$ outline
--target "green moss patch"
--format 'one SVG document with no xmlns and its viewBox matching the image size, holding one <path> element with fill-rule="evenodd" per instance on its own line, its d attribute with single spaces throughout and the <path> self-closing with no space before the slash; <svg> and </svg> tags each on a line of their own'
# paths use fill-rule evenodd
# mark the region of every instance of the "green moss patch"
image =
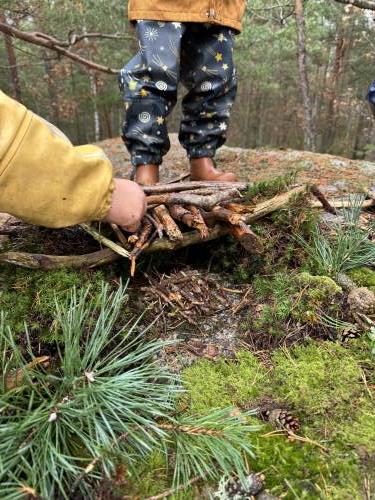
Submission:
<svg viewBox="0 0 375 500">
<path fill-rule="evenodd" d="M 87 272 L 69 269 L 61 269 L 54 271 L 34 271 L 11 267 L 3 266 L 0 269 L 0 309 L 6 313 L 13 334 L 17 336 L 23 333 L 26 322 L 31 333 L 36 332 L 39 340 L 47 342 L 51 341 L 55 338 L 54 323 L 54 310 L 55 298 L 60 298 L 69 293 L 74 287 L 78 289 L 90 284 L 92 295 L 99 292 L 104 276 L 101 272 Z"/>
<path fill-rule="evenodd" d="M 348 271 L 348 274 L 358 287 L 375 287 L 375 271 L 367 267 L 361 267 Z"/>
<path fill-rule="evenodd" d="M 249 436 L 255 447 L 256 459 L 251 461 L 251 467 L 266 474 L 268 487 L 274 494 L 283 495 L 287 494 L 286 498 L 304 498 L 361 499 L 362 495 L 364 463 L 362 455 L 373 456 L 375 444 L 374 405 L 363 383 L 362 361 L 367 355 L 365 343 L 357 342 L 353 354 L 350 349 L 335 343 L 310 341 L 307 345 L 298 346 L 290 350 L 277 348 L 272 357 L 272 369 L 267 368 L 253 355 L 246 352 L 238 353 L 236 361 L 220 360 L 216 362 L 203 360 L 186 369 L 182 374 L 187 393 L 183 399 L 192 412 L 205 412 L 211 408 L 224 407 L 229 404 L 255 406 L 264 398 L 273 400 L 286 407 L 301 420 L 301 429 L 299 434 L 321 443 L 327 451 L 321 450 L 318 446 L 289 440 L 284 436 L 275 436 L 267 424 L 255 435 Z M 327 284 L 330 291 L 336 290 L 330 280 Z"/>
</svg>

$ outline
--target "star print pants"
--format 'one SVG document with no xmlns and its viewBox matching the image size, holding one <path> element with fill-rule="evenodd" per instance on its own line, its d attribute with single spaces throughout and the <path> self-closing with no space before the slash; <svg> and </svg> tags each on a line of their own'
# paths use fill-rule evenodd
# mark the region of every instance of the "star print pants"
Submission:
<svg viewBox="0 0 375 500">
<path fill-rule="evenodd" d="M 237 87 L 236 73 L 233 62 L 233 42 L 234 32 L 226 27 L 208 24 L 147 21 L 139 20 L 136 24 L 140 52 L 120 71 L 119 82 L 125 104 L 125 120 L 123 126 L 123 139 L 131 155 L 132 165 L 137 166 L 143 164 L 160 164 L 170 147 L 166 123 L 166 119 L 176 103 L 178 84 L 182 82 L 188 91 L 182 102 L 182 118 L 179 135 L 179 140 L 187 152 L 189 158 L 214 157 L 217 148 L 225 143 L 230 111 L 235 98 Z"/>
</svg>

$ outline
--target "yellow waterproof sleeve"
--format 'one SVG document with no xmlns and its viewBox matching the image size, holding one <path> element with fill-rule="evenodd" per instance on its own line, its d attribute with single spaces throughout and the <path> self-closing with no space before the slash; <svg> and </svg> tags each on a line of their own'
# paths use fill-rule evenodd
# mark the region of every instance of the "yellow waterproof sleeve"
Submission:
<svg viewBox="0 0 375 500">
<path fill-rule="evenodd" d="M 101 149 L 92 145 L 74 147 L 61 131 L 0 91 L 0 212 L 9 213 L 29 223 L 56 228 L 70 226 L 82 222 L 102 219 L 109 211 L 113 189 L 112 170 L 111 164 Z"/>
</svg>

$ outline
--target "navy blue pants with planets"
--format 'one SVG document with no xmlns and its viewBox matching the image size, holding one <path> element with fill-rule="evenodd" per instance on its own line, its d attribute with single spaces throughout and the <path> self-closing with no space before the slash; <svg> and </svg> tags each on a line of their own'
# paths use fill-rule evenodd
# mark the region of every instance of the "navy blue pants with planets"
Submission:
<svg viewBox="0 0 375 500">
<path fill-rule="evenodd" d="M 123 139 L 131 155 L 132 165 L 137 166 L 143 164 L 161 164 L 162 158 L 170 148 L 166 123 L 166 119 L 176 103 L 178 85 L 181 81 L 187 92 L 182 102 L 182 119 L 179 135 L 179 140 L 187 152 L 189 158 L 214 157 L 217 148 L 225 142 L 230 112 L 237 91 L 237 80 L 233 60 L 234 31 L 226 27 L 208 24 L 148 21 L 140 20 L 136 23 L 139 45 L 139 53 L 120 71 L 119 82 L 125 104 L 125 119 L 123 127 Z"/>
</svg>

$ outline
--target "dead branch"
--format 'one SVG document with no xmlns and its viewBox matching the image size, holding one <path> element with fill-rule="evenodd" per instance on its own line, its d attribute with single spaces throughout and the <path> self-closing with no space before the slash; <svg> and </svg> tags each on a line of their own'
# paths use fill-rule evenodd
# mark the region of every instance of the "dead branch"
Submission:
<svg viewBox="0 0 375 500">
<path fill-rule="evenodd" d="M 70 59 L 93 70 L 109 74 L 118 74 L 119 70 L 98 64 L 82 57 L 77 54 L 70 51 L 62 45 L 59 44 L 59 40 L 43 33 L 33 32 L 29 33 L 18 29 L 15 27 L 3 22 L 0 22 L 0 31 L 8 35 L 32 44 L 44 47 Z"/>
<path fill-rule="evenodd" d="M 177 204 L 192 205 L 208 210 L 224 201 L 236 196 L 238 192 L 237 188 L 232 188 L 226 191 L 219 191 L 209 196 L 186 193 L 169 193 L 157 195 L 152 195 L 147 197 L 147 201 L 148 205 L 160 204 L 167 205 Z"/>
<path fill-rule="evenodd" d="M 266 201 L 259 204 L 254 207 L 252 212 L 244 216 L 244 222 L 249 224 L 269 214 L 286 206 L 297 196 L 307 192 L 307 186 L 299 186 L 285 193 L 278 195 L 271 199 Z"/>
<path fill-rule="evenodd" d="M 171 214 L 174 219 L 182 222 L 188 227 L 197 229 L 200 233 L 200 237 L 204 238 L 208 236 L 208 229 L 197 207 L 189 206 L 189 208 L 186 208 L 180 205 L 171 205 L 169 208 Z"/>
<path fill-rule="evenodd" d="M 333 207 L 322 192 L 316 185 L 312 185 L 310 189 L 312 194 L 319 200 L 326 212 L 336 215 L 337 211 L 335 207 Z"/>
<path fill-rule="evenodd" d="M 66 267 L 75 268 L 79 268 L 86 267 L 91 268 L 114 262 L 121 257 L 110 249 L 104 249 L 99 251 L 88 254 L 67 256 L 59 256 L 40 254 L 34 254 L 23 252 L 8 252 L 0 253 L 0 262 L 12 264 L 31 269 L 38 269 L 49 270 L 58 269 Z"/>
<path fill-rule="evenodd" d="M 180 182 L 172 183 L 160 184 L 149 186 L 141 186 L 144 192 L 149 195 L 153 194 L 170 193 L 176 193 L 182 191 L 189 191 L 194 189 L 209 188 L 213 188 L 217 191 L 218 190 L 228 190 L 235 187 L 239 191 L 243 191 L 247 189 L 252 184 L 241 182 L 224 182 L 202 181 L 192 181 L 190 182 Z"/>
<path fill-rule="evenodd" d="M 135 249 L 141 249 L 148 239 L 151 233 L 153 228 L 153 224 L 152 223 L 149 219 L 145 218 L 143 221 L 141 229 L 139 233 L 138 238 L 134 246 Z M 132 254 L 133 256 L 133 251 Z"/>
<path fill-rule="evenodd" d="M 203 218 L 200 209 L 193 205 L 188 205 L 187 207 L 189 211 L 193 214 L 194 218 L 192 227 L 196 228 L 200 234 L 201 238 L 207 238 L 209 233 L 207 226 Z"/>
<path fill-rule="evenodd" d="M 145 218 L 146 218 L 152 223 L 156 230 L 158 234 L 158 237 L 161 238 L 163 237 L 163 226 L 159 219 L 154 215 L 153 218 L 149 213 L 145 214 Z"/>
<path fill-rule="evenodd" d="M 262 253 L 263 249 L 263 245 L 259 237 L 252 231 L 250 227 L 243 223 L 239 224 L 241 225 L 236 225 L 231 227 L 230 232 L 235 239 L 251 254 L 257 254 Z"/>
<path fill-rule="evenodd" d="M 127 246 L 127 240 L 125 236 L 117 224 L 111 223 L 110 225 L 112 229 L 116 235 L 120 243 L 125 247 Z"/>
<path fill-rule="evenodd" d="M 235 213 L 225 208 L 217 206 L 213 208 L 213 210 L 209 212 L 203 212 L 202 210 L 202 215 L 207 224 L 214 225 L 219 221 L 228 223 L 232 225 L 238 225 L 244 222 L 244 218 L 241 214 Z"/>
<path fill-rule="evenodd" d="M 357 7 L 362 9 L 375 10 L 375 1 L 371 0 L 334 0 L 337 2 L 345 5 L 349 5 Z"/>
<path fill-rule="evenodd" d="M 353 204 L 354 203 L 350 200 L 346 200 L 334 199 L 336 200 L 331 200 L 329 201 L 330 205 L 336 209 L 343 208 L 350 208 Z M 361 205 L 362 209 L 374 207 L 375 203 L 375 201 L 371 199 L 369 200 L 364 200 Z M 311 201 L 309 205 L 313 208 L 323 208 L 320 201 L 316 200 L 318 201 Z"/>
<path fill-rule="evenodd" d="M 165 232 L 167 234 L 171 241 L 175 242 L 176 241 L 180 241 L 183 239 L 183 235 L 175 222 L 171 216 L 166 206 L 161 204 L 160 206 L 156 207 L 153 211 L 162 224 Z"/>
</svg>

